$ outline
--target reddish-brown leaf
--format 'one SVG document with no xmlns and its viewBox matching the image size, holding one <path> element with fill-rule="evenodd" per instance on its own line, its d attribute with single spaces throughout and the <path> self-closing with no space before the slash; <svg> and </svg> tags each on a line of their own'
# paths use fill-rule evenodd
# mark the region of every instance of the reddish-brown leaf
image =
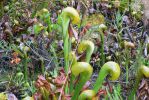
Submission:
<svg viewBox="0 0 149 100">
<path fill-rule="evenodd" d="M 64 69 L 61 69 L 59 73 L 60 73 L 59 76 L 58 76 L 54 79 L 54 83 L 58 86 L 60 86 L 64 84 L 65 84 L 66 79 L 66 75 L 65 74 Z"/>
<path fill-rule="evenodd" d="M 69 37 L 70 37 L 74 36 L 76 40 L 77 38 L 78 40 L 78 32 L 73 28 L 71 24 L 70 24 L 68 29 Z"/>
</svg>

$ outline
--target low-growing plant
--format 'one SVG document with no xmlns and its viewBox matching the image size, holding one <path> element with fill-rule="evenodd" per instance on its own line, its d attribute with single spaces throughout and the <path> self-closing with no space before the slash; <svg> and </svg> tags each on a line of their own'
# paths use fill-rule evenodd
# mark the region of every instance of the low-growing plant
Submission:
<svg viewBox="0 0 149 100">
<path fill-rule="evenodd" d="M 110 61 L 106 63 L 102 66 L 97 79 L 94 85 L 93 86 L 93 90 L 86 90 L 81 93 L 79 97 L 80 99 L 78 100 L 83 100 L 93 98 L 95 98 L 97 93 L 101 87 L 103 82 L 105 78 L 108 74 L 110 75 L 110 79 L 113 80 L 117 80 L 119 78 L 120 72 L 120 68 L 118 64 L 114 62 Z"/>
<path fill-rule="evenodd" d="M 69 67 L 69 52 L 71 51 L 70 48 L 70 42 L 69 38 L 68 29 L 71 21 L 73 24 L 78 24 L 80 22 L 80 18 L 78 13 L 75 9 L 71 7 L 66 7 L 68 8 L 64 8 L 61 15 L 62 19 L 62 27 L 63 35 L 64 49 L 64 65 L 65 63 L 64 67 L 67 74 L 68 73 Z"/>
<path fill-rule="evenodd" d="M 136 81 L 133 89 L 130 94 L 128 98 L 130 100 L 134 99 L 135 95 L 135 93 L 136 93 L 139 86 L 139 84 L 142 78 L 144 77 L 149 78 L 149 67 L 144 65 L 141 65 L 138 69 L 136 75 Z"/>
<path fill-rule="evenodd" d="M 85 61 L 89 63 L 90 62 L 91 56 L 94 50 L 94 43 L 88 40 L 84 40 L 83 42 L 82 40 L 78 46 L 78 53 L 83 53 L 86 49 L 86 57 Z"/>
<path fill-rule="evenodd" d="M 104 31 L 107 30 L 107 26 L 103 25 L 105 24 L 100 24 L 102 25 L 99 25 L 99 29 L 101 41 L 101 50 L 100 48 L 102 63 L 101 61 L 102 66 L 105 62 L 105 58 L 104 49 Z"/>
</svg>

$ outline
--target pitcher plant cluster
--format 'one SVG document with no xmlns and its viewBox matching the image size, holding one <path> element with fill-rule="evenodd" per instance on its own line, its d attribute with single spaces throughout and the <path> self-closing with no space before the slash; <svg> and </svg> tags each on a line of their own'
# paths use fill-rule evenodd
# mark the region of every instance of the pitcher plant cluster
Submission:
<svg viewBox="0 0 149 100">
<path fill-rule="evenodd" d="M 48 10 L 44 8 L 38 12 L 35 16 L 39 18 L 44 23 L 36 22 L 36 20 L 32 27 L 34 34 L 36 38 L 41 32 L 43 37 L 50 37 L 49 33 L 53 32 L 54 28 L 59 31 L 58 36 L 61 40 L 62 44 L 61 49 L 62 59 L 60 63 L 58 61 L 55 48 L 51 46 L 52 52 L 55 58 L 56 65 L 54 69 L 56 72 L 55 76 L 50 76 L 48 72 L 46 72 L 45 61 L 43 60 L 49 60 L 43 57 L 38 57 L 41 62 L 41 75 L 39 75 L 36 81 L 31 83 L 35 83 L 35 90 L 31 91 L 37 91 L 36 93 L 34 92 L 30 95 L 33 97 L 28 96 L 22 100 L 34 100 L 35 98 L 39 100 L 95 100 L 99 100 L 99 91 L 102 90 L 105 80 L 109 82 L 109 80 L 115 83 L 114 81 L 118 80 L 121 74 L 121 67 L 120 61 L 113 61 L 110 56 L 109 60 L 107 61 L 105 50 L 105 45 L 106 45 L 105 41 L 107 37 L 105 37 L 105 33 L 107 32 L 108 28 L 105 24 L 102 23 L 98 25 L 96 32 L 98 32 L 100 42 L 98 46 L 100 54 L 100 64 L 98 64 L 98 69 L 100 69 L 96 80 L 88 87 L 84 88 L 89 81 L 92 77 L 93 73 L 93 67 L 91 63 L 92 55 L 94 53 L 96 45 L 91 39 L 85 39 L 80 36 L 77 32 L 73 32 L 75 26 L 78 30 L 82 24 L 82 20 L 78 12 L 75 8 L 71 7 L 66 7 L 59 13 L 58 18 L 57 26 L 55 27 L 53 23 L 50 18 L 50 14 Z M 29 53 L 30 49 L 26 42 L 18 47 L 12 46 L 13 51 L 17 53 L 16 59 L 19 54 L 22 59 L 23 71 L 19 73 L 16 77 L 20 80 L 15 82 L 17 83 L 15 84 L 24 83 L 27 88 L 31 89 L 29 85 L 29 70 L 28 66 L 30 58 Z M 137 70 L 135 74 L 135 83 L 131 92 L 130 90 L 129 92 L 127 100 L 134 100 L 138 89 L 140 81 L 144 78 L 149 78 L 149 69 L 148 65 L 143 64 L 139 58 L 138 57 L 138 61 L 135 61 L 139 63 L 136 68 Z M 129 57 L 131 50 L 137 46 L 131 42 L 123 41 L 120 36 L 120 33 L 118 33 L 117 40 L 120 48 L 124 49 L 124 54 L 126 55 L 125 60 L 125 65 L 123 69 L 125 69 L 125 73 L 126 77 L 125 78 L 126 86 L 128 86 L 130 73 L 129 67 L 130 65 L 130 59 Z M 126 6 L 128 6 L 127 2 L 131 2 L 131 0 L 122 0 L 124 3 L 121 4 L 120 0 L 112 0 L 109 2 L 112 2 L 117 11 L 123 11 Z M 6 93 L 0 93 L 0 97 L 7 98 Z M 120 26 L 121 22 L 119 22 L 114 24 L 119 27 L 116 28 L 123 28 Z M 0 1 L 1 5 L 0 8 L 3 8 L 3 1 L 4 0 Z M 110 0 L 101 0 L 101 2 L 107 2 Z M 146 45 L 148 52 L 149 50 L 149 44 Z M 59 65 L 63 67 L 62 69 L 59 69 Z M 12 63 L 16 62 L 13 59 Z M 130 6 L 128 10 L 131 11 Z M 136 16 L 135 11 L 133 15 Z M 124 4 L 124 7 L 120 6 Z M 33 49 L 32 52 L 36 52 Z M 3 13 L 4 8 L 1 12 Z M 18 63 L 21 60 L 19 59 Z M 59 1 L 63 2 L 62 0 Z"/>
<path fill-rule="evenodd" d="M 86 52 L 85 59 L 85 61 L 80 61 L 82 62 L 77 61 L 77 58 L 75 52 L 71 50 L 71 43 L 70 38 L 68 31 L 69 26 L 71 23 L 74 24 L 79 24 L 80 22 L 80 18 L 78 13 L 75 9 L 71 7 L 68 7 L 63 9 L 61 16 L 63 20 L 62 21 L 63 33 L 64 51 L 64 63 L 65 72 L 68 73 L 70 68 L 71 74 L 71 82 L 70 86 L 74 86 L 72 87 L 70 87 L 72 93 L 69 94 L 72 94 L 72 100 L 78 100 L 76 99 L 83 100 L 97 98 L 96 95 L 101 87 L 104 80 L 107 76 L 108 75 L 109 75 L 111 80 L 116 80 L 119 78 L 120 74 L 120 68 L 118 64 L 116 62 L 110 61 L 106 63 L 102 66 L 97 79 L 94 85 L 93 86 L 93 90 L 86 90 L 84 91 L 80 94 L 81 91 L 86 82 L 91 78 L 93 72 L 93 68 L 90 64 L 90 62 L 91 56 L 94 50 L 94 44 L 92 41 L 88 40 L 81 40 L 78 45 L 77 50 L 78 53 L 80 54 Z M 99 26 L 99 31 L 101 35 L 101 40 L 104 41 L 104 38 L 103 31 L 107 29 L 107 27 L 103 24 Z M 74 82 L 79 76 L 79 79 L 76 85 L 71 85 L 75 83 Z M 103 51 L 103 45 L 101 51 L 102 52 L 102 56 L 104 56 Z M 72 61 L 72 63 L 69 62 Z M 103 58 L 104 60 L 104 57 Z"/>
</svg>

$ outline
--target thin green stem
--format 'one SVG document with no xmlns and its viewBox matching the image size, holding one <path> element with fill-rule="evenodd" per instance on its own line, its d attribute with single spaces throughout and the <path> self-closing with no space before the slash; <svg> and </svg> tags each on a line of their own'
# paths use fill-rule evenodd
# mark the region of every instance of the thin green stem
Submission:
<svg viewBox="0 0 149 100">
<path fill-rule="evenodd" d="M 76 53 L 72 52 L 70 54 L 70 66 L 75 65 L 73 64 L 77 63 L 77 59 L 75 54 Z M 74 84 L 73 83 L 75 79 L 75 77 L 72 73 L 70 76 L 70 84 L 69 89 L 70 87 L 69 92 L 72 93 L 73 92 Z"/>
<path fill-rule="evenodd" d="M 71 74 L 70 79 L 70 89 L 69 90 L 71 94 L 73 92 L 74 84 L 73 83 L 75 79 L 75 76 Z"/>
<path fill-rule="evenodd" d="M 72 100 L 77 100 L 79 96 L 81 90 L 85 83 L 87 82 L 88 78 L 84 76 L 87 76 L 83 74 L 80 76 L 80 80 L 75 87 L 75 90 L 71 99 Z M 82 75 L 83 75 L 83 76 L 82 77 Z"/>
<path fill-rule="evenodd" d="M 99 89 L 100 89 L 105 78 L 108 74 L 108 71 L 103 68 L 102 70 L 102 67 L 99 73 L 98 77 L 93 87 L 93 89 L 95 92 L 96 93 L 97 93 Z"/>
<path fill-rule="evenodd" d="M 42 73 L 43 75 L 45 70 L 44 65 L 44 61 L 42 57 L 41 59 L 41 65 Z"/>
<path fill-rule="evenodd" d="M 70 46 L 69 39 L 68 28 L 69 26 L 70 18 L 65 17 L 67 18 L 63 19 L 62 25 L 63 29 L 63 35 L 64 49 L 64 68 L 66 73 L 68 73 L 69 69 L 69 53 L 70 49 L 68 48 L 70 48 L 69 44 Z M 69 92 L 68 85 L 69 84 L 66 84 L 65 91 L 65 93 L 68 93 Z"/>
<path fill-rule="evenodd" d="M 126 47 L 125 49 L 126 55 L 126 86 L 128 84 L 129 78 L 129 67 L 128 69 L 129 63 L 129 51 Z"/>
<path fill-rule="evenodd" d="M 63 35 L 64 49 L 64 64 L 65 72 L 68 73 L 69 65 L 69 61 L 68 57 L 69 51 L 69 38 L 68 29 L 70 20 L 71 19 L 67 18 L 63 21 L 62 25 L 63 23 L 62 28 L 63 26 Z"/>
<path fill-rule="evenodd" d="M 28 58 L 27 60 L 27 54 L 25 54 L 24 57 L 24 73 L 25 81 L 29 80 L 28 79 L 28 65 L 27 67 L 28 60 L 27 62 Z"/>
<path fill-rule="evenodd" d="M 68 83 L 67 81 L 65 88 L 65 93 L 68 94 L 69 92 L 69 88 Z"/>
<path fill-rule="evenodd" d="M 101 60 L 102 58 L 101 62 L 102 60 L 101 64 L 102 66 L 105 62 L 105 58 L 104 51 L 104 34 L 101 30 L 100 32 L 101 42 L 101 50 L 100 48 L 101 54 Z"/>
</svg>

